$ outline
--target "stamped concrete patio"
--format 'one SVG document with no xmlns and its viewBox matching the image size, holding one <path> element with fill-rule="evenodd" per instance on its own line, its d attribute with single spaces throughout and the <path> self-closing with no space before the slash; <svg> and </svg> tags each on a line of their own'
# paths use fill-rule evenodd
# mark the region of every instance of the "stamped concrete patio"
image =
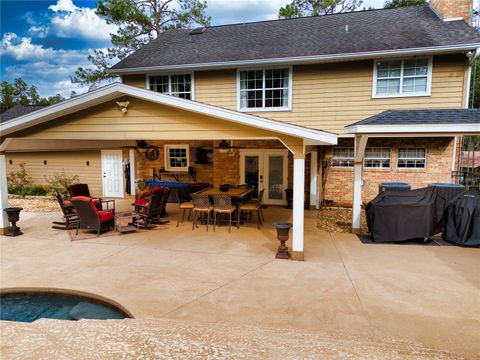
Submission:
<svg viewBox="0 0 480 360">
<path fill-rule="evenodd" d="M 185 223 L 176 228 L 176 220 L 156 230 L 70 242 L 68 232 L 50 229 L 51 222 L 58 219 L 59 213 L 22 213 L 20 225 L 25 235 L 15 238 L 1 237 L 1 288 L 61 288 L 98 294 L 120 303 L 139 321 L 162 324 L 171 321 L 257 326 L 340 334 L 342 339 L 352 336 L 374 337 L 380 345 L 383 339 L 399 339 L 473 359 L 480 353 L 480 250 L 455 247 L 396 245 L 364 245 L 352 234 L 325 233 L 316 229 L 316 212 L 306 212 L 305 262 L 273 259 L 278 244 L 272 224 L 273 220 L 288 220 L 291 214 L 287 209 L 269 208 L 266 212 L 267 222 L 262 231 L 258 231 L 254 223 L 246 224 L 239 229 L 233 228 L 230 235 L 225 226 L 207 233 L 203 226 L 192 232 L 190 223 Z M 24 338 L 36 324 L 16 325 L 3 323 L 1 327 L 6 340 L 24 345 Z M 415 349 L 407 347 L 403 350 L 406 357 L 414 357 Z M 2 346 L 4 356 L 13 348 Z M 169 211 L 175 220 L 176 213 L 173 207 Z M 338 354 L 341 359 L 342 350 L 339 344 Z"/>
</svg>

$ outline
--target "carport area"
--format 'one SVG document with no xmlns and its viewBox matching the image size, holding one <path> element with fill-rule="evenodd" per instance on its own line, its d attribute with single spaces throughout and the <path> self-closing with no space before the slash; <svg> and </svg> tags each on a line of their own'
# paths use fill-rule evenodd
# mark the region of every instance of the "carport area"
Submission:
<svg viewBox="0 0 480 360">
<path fill-rule="evenodd" d="M 480 135 L 480 109 L 430 109 L 428 110 L 388 110 L 358 122 L 345 127 L 345 133 L 355 135 L 354 155 L 354 173 L 352 230 L 355 234 L 360 232 L 360 219 L 362 203 L 362 193 L 363 181 L 362 174 L 366 147 L 369 139 L 376 138 L 434 137 L 455 137 L 454 152 L 451 157 L 454 163 L 456 158 L 455 152 L 457 147 L 457 137 L 463 135 Z"/>
</svg>

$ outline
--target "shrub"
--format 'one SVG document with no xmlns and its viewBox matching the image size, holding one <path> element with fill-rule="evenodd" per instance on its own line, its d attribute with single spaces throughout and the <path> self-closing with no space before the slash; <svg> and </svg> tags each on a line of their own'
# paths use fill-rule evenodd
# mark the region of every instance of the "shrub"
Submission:
<svg viewBox="0 0 480 360">
<path fill-rule="evenodd" d="M 44 176 L 47 183 L 47 188 L 50 194 L 55 195 L 55 190 L 58 190 L 62 196 L 67 196 L 68 192 L 67 187 L 71 185 L 79 182 L 79 178 L 78 175 L 68 176 L 62 168 L 61 173 L 57 173 L 50 176 Z"/>
<path fill-rule="evenodd" d="M 15 188 L 8 192 L 11 194 L 23 196 L 44 196 L 48 194 L 48 190 L 45 186 L 39 185 L 33 185 L 35 186 L 30 186 L 22 188 Z"/>
<path fill-rule="evenodd" d="M 25 163 L 19 163 L 20 170 L 10 172 L 7 176 L 7 184 L 8 192 L 13 194 L 17 192 L 20 192 L 27 188 L 31 181 L 31 177 L 29 177 L 26 171 L 25 167 Z"/>
</svg>

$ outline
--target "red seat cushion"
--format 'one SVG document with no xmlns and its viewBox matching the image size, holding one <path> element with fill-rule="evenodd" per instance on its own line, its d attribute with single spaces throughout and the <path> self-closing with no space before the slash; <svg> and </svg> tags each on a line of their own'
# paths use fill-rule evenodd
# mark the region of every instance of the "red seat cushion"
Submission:
<svg viewBox="0 0 480 360">
<path fill-rule="evenodd" d="M 71 201 L 66 200 L 66 201 L 63 202 L 64 206 L 70 207 L 73 206 L 71 202 Z"/>
<path fill-rule="evenodd" d="M 114 218 L 114 214 L 112 212 L 108 211 L 98 211 L 98 215 L 99 215 L 100 222 L 104 222 L 110 220 Z"/>
<path fill-rule="evenodd" d="M 153 186 L 151 189 L 151 193 L 163 192 L 164 191 L 164 187 L 162 186 L 155 185 L 157 186 Z"/>
<path fill-rule="evenodd" d="M 139 198 L 134 201 L 134 205 L 147 205 L 148 203 L 148 199 L 144 198 Z"/>
</svg>

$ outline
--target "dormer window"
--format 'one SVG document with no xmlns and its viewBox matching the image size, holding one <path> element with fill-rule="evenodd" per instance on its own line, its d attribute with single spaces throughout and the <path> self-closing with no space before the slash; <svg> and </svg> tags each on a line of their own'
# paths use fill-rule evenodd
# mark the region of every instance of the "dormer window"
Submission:
<svg viewBox="0 0 480 360">
<path fill-rule="evenodd" d="M 164 75 L 156 75 L 148 76 L 148 88 L 153 91 L 159 92 L 165 94 L 175 96 L 189 100 L 193 99 L 193 75 L 189 73 L 190 74 Z"/>
<path fill-rule="evenodd" d="M 375 98 L 396 97 L 417 96 L 429 96 L 431 92 L 432 64 L 432 57 L 428 58 L 403 59 L 397 60 L 384 60 L 375 61 L 374 72 L 374 77 L 372 97 Z"/>
<path fill-rule="evenodd" d="M 238 75 L 238 110 L 243 111 L 268 111 L 291 110 L 291 68 L 277 68 L 275 69 L 243 70 L 239 70 Z"/>
</svg>

